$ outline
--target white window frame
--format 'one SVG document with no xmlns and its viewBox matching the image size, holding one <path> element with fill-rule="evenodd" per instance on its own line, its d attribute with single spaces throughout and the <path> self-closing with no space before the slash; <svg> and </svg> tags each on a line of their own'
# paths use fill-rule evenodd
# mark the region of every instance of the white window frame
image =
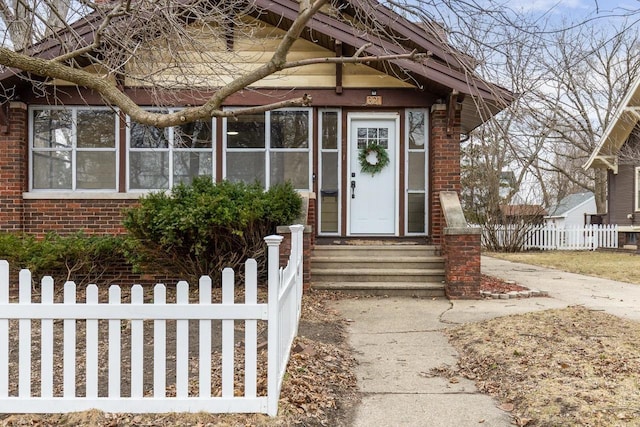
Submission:
<svg viewBox="0 0 640 427">
<path fill-rule="evenodd" d="M 251 152 L 260 152 L 264 154 L 265 170 L 265 189 L 269 189 L 271 185 L 270 162 L 270 154 L 279 152 L 288 153 L 307 153 L 308 161 L 308 175 L 307 179 L 309 188 L 296 188 L 297 191 L 306 192 L 312 191 L 313 187 L 313 164 L 312 160 L 313 146 L 313 109 L 309 107 L 302 108 L 287 108 L 272 110 L 279 112 L 293 111 L 295 112 L 304 111 L 308 113 L 309 128 L 308 141 L 308 147 L 304 148 L 271 148 L 271 110 L 265 112 L 265 143 L 264 148 L 228 148 L 227 143 L 227 124 L 228 118 L 224 118 L 222 124 L 222 147 L 223 152 L 222 167 L 222 175 L 223 179 L 227 179 L 227 153 L 232 152 L 248 153 Z"/>
<path fill-rule="evenodd" d="M 119 162 L 120 134 L 120 122 L 117 110 L 114 110 L 108 107 L 81 106 L 61 106 L 39 105 L 31 105 L 28 110 L 29 142 L 29 192 L 38 193 L 67 193 L 71 192 L 84 193 L 110 193 L 117 192 L 119 187 L 120 166 Z M 34 144 L 35 131 L 34 112 L 38 110 L 70 110 L 72 115 L 72 143 L 70 148 L 66 149 L 53 149 L 45 148 L 35 149 Z M 84 152 L 114 152 L 115 158 L 115 187 L 103 189 L 77 189 L 77 151 Z M 115 135 L 114 148 L 77 148 L 77 114 L 79 110 L 96 111 L 113 111 L 114 117 Z M 41 188 L 33 188 L 34 180 L 33 172 L 34 162 L 34 152 L 48 152 L 58 151 L 69 151 L 71 154 L 71 189 Z"/>
<path fill-rule="evenodd" d="M 405 122 L 405 166 L 404 170 L 405 174 L 405 191 L 404 210 L 405 214 L 404 223 L 405 235 L 410 236 L 423 236 L 428 235 L 428 224 L 429 208 L 428 191 L 429 183 L 428 179 L 429 161 L 429 115 L 427 109 L 416 108 L 414 109 L 406 109 L 404 114 Z M 418 233 L 413 233 L 409 232 L 409 194 L 424 194 L 425 201 L 424 214 L 424 232 Z M 409 190 L 409 154 L 412 152 L 423 152 L 425 157 L 424 179 L 425 187 L 423 190 Z M 409 139 L 410 133 L 409 124 L 410 126 L 409 117 L 412 112 L 420 112 L 424 114 L 425 122 L 423 149 L 411 149 Z"/>
<path fill-rule="evenodd" d="M 317 138 L 319 150 L 318 163 L 318 191 L 319 193 L 317 210 L 318 220 L 318 235 L 328 236 L 341 234 L 342 226 L 342 158 L 341 154 L 342 150 L 342 110 L 338 108 L 328 108 L 318 110 L 318 136 Z M 323 153 L 337 153 L 338 160 L 337 167 L 338 198 L 337 202 L 338 214 L 337 232 L 325 232 L 321 229 L 322 219 L 322 195 L 323 181 L 324 177 L 322 173 L 323 169 L 322 165 Z M 324 149 L 322 146 L 322 139 L 323 131 L 322 124 L 323 122 L 322 117 L 324 113 L 337 113 L 337 145 L 336 149 Z"/>
<path fill-rule="evenodd" d="M 168 191 L 176 184 L 174 181 L 174 153 L 178 152 L 192 152 L 211 153 L 212 159 L 212 165 L 210 177 L 215 183 L 216 171 L 216 120 L 211 119 L 211 127 L 212 139 L 210 148 L 201 148 L 187 149 L 174 147 L 174 140 L 175 126 L 167 127 L 167 136 L 168 144 L 167 148 L 135 148 L 131 147 L 131 129 L 132 121 L 130 116 L 127 116 L 126 149 L 126 191 L 130 193 L 146 193 L 156 191 Z M 133 152 L 151 152 L 149 151 L 168 152 L 168 188 L 138 189 L 132 189 L 130 186 L 130 154 Z M 145 108 L 145 111 L 174 113 L 182 110 L 182 108 Z"/>
</svg>

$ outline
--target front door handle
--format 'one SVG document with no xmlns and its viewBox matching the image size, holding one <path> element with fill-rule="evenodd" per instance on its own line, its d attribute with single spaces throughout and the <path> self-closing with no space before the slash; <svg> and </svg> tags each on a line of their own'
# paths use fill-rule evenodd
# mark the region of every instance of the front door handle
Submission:
<svg viewBox="0 0 640 427">
<path fill-rule="evenodd" d="M 351 196 L 353 200 L 355 197 L 355 190 L 356 184 L 355 180 L 352 180 L 351 183 Z"/>
</svg>

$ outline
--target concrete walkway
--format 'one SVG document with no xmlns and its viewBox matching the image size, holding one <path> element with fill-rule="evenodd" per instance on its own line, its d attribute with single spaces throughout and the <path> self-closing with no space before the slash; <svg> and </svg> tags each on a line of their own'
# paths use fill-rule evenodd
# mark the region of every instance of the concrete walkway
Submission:
<svg viewBox="0 0 640 427">
<path fill-rule="evenodd" d="M 460 378 L 453 382 L 443 378 L 429 376 L 430 370 L 445 364 L 453 366 L 458 358 L 456 352 L 449 344 L 443 330 L 456 324 L 478 321 L 500 316 L 581 304 L 593 309 L 602 310 L 619 316 L 640 320 L 640 286 L 568 273 L 556 270 L 482 257 L 483 273 L 549 292 L 549 298 L 539 298 L 500 300 L 450 301 L 442 299 L 386 298 L 365 298 L 336 301 L 333 306 L 349 320 L 349 339 L 359 363 L 356 373 L 363 400 L 357 411 L 354 426 L 414 426 L 447 427 L 484 426 L 499 427 L 512 425 L 509 414 L 498 408 L 499 403 L 488 396 L 478 392 L 473 382 Z"/>
</svg>

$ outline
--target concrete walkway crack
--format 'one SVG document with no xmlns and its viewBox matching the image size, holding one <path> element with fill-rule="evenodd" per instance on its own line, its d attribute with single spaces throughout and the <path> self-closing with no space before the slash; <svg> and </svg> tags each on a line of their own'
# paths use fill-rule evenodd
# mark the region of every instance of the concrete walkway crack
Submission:
<svg viewBox="0 0 640 427">
<path fill-rule="evenodd" d="M 451 325 L 459 325 L 462 323 L 458 322 L 450 321 L 444 319 L 443 316 L 448 312 L 453 309 L 454 306 L 452 301 L 449 301 L 449 307 L 441 313 L 438 316 L 438 321 L 441 323 Z"/>
</svg>

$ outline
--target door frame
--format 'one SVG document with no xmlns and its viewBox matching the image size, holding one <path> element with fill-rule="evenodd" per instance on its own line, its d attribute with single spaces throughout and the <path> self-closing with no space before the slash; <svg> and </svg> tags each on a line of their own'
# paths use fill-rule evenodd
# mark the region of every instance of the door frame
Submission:
<svg viewBox="0 0 640 427">
<path fill-rule="evenodd" d="M 398 237 L 400 222 L 399 218 L 400 212 L 400 192 L 399 188 L 400 180 L 400 159 L 401 155 L 400 124 L 400 112 L 347 112 L 346 141 L 346 163 L 345 174 L 347 184 L 349 183 L 351 177 L 352 167 L 351 156 L 354 145 L 352 143 L 352 120 L 393 120 L 395 123 L 395 130 L 394 134 L 395 142 L 395 153 L 393 165 L 395 171 L 394 176 L 394 231 L 393 235 L 384 235 L 389 236 Z M 351 229 L 351 198 L 349 195 L 349 186 L 347 185 L 344 191 L 346 199 L 346 203 L 345 207 L 346 213 L 346 236 L 352 236 Z M 368 235 L 357 234 L 353 236 L 366 236 Z M 376 236 L 376 234 L 371 234 L 371 236 Z"/>
</svg>

